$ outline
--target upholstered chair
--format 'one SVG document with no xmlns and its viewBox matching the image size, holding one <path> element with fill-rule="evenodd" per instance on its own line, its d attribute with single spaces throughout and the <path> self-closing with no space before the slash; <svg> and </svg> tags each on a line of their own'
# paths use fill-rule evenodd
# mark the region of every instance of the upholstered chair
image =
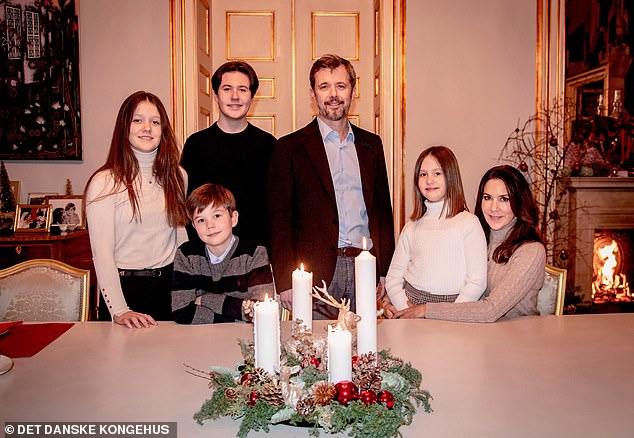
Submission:
<svg viewBox="0 0 634 438">
<path fill-rule="evenodd" d="M 88 302 L 90 279 L 90 271 L 76 268 L 59 261 L 50 259 L 33 259 L 15 265 L 0 271 L 0 321 L 88 321 Z"/>
<path fill-rule="evenodd" d="M 562 315 L 566 284 L 567 270 L 546 264 L 545 269 L 545 273 L 544 284 L 538 295 L 537 309 L 541 315 Z"/>
</svg>

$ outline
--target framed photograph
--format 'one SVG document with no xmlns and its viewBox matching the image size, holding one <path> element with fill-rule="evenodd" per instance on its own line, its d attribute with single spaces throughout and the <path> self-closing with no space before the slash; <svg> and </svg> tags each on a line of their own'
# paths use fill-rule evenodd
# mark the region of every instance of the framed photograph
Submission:
<svg viewBox="0 0 634 438">
<path fill-rule="evenodd" d="M 18 204 L 16 208 L 16 213 L 14 223 L 14 232 L 48 232 L 50 228 L 51 212 L 50 205 L 46 204 L 39 205 L 33 204 Z"/>
<path fill-rule="evenodd" d="M 27 198 L 27 203 L 30 204 L 34 205 L 38 204 L 43 204 L 46 202 L 46 198 L 49 196 L 58 196 L 59 194 L 60 193 L 48 192 L 29 192 Z"/>
<path fill-rule="evenodd" d="M 21 182 L 18 180 L 12 180 L 11 182 L 10 180 L 10 185 L 14 198 L 16 205 L 20 203 L 20 188 Z"/>
<path fill-rule="evenodd" d="M 53 195 L 45 197 L 45 203 L 51 206 L 51 226 L 67 225 L 63 227 L 69 231 L 85 227 L 85 223 L 84 200 L 82 195 Z"/>
</svg>

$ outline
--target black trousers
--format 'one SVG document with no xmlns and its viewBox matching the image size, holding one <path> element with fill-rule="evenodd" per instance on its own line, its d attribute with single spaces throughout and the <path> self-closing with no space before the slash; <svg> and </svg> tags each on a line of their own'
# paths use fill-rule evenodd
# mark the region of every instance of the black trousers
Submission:
<svg viewBox="0 0 634 438">
<path fill-rule="evenodd" d="M 165 271 L 160 277 L 138 276 L 121 276 L 120 280 L 123 293 L 129 308 L 133 311 L 150 315 L 157 321 L 173 321 L 171 309 L 171 290 L 173 265 L 170 265 L 161 269 Z M 98 320 L 103 321 L 111 321 L 111 316 L 102 295 L 100 293 Z"/>
</svg>

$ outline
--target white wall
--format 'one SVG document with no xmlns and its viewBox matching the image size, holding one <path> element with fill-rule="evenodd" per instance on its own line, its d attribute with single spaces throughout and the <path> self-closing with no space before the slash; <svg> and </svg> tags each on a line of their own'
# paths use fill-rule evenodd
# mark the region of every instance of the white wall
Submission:
<svg viewBox="0 0 634 438">
<path fill-rule="evenodd" d="M 536 5 L 535 0 L 417 0 L 407 2 L 406 77 L 406 197 L 407 201 L 406 218 L 411 214 L 413 203 L 413 170 L 417 157 L 424 148 L 434 145 L 445 145 L 451 147 L 459 161 L 467 201 L 472 212 L 480 178 L 486 170 L 497 163 L 497 157 L 508 136 L 520 120 L 524 121 L 535 112 L 535 77 Z"/>
<path fill-rule="evenodd" d="M 92 172 L 105 162 L 118 109 L 125 98 L 133 92 L 142 89 L 156 94 L 162 101 L 171 115 L 170 81 L 169 0 L 79 0 L 79 5 L 82 137 L 83 141 L 83 161 L 43 161 L 4 161 L 11 180 L 21 180 L 21 202 L 26 202 L 27 192 L 53 192 L 64 193 L 66 178 L 70 178 L 75 193 L 82 193 L 86 182 Z"/>
</svg>

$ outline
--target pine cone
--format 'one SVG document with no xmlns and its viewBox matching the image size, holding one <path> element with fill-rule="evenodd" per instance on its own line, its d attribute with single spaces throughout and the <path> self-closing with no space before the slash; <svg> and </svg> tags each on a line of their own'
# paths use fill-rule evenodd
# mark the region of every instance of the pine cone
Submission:
<svg viewBox="0 0 634 438">
<path fill-rule="evenodd" d="M 392 368 L 396 367 L 400 367 L 399 368 L 403 366 L 403 362 L 401 359 L 390 357 L 382 358 L 384 357 L 379 357 L 378 364 L 379 369 L 382 371 L 388 371 Z"/>
<path fill-rule="evenodd" d="M 336 389 L 334 385 L 325 381 L 320 381 L 313 384 L 312 390 L 314 401 L 316 405 L 324 406 L 329 404 L 336 395 Z"/>
<path fill-rule="evenodd" d="M 377 392 L 380 391 L 382 378 L 381 377 L 379 368 L 375 364 L 375 357 L 374 353 L 368 353 L 360 356 L 359 357 L 353 369 L 353 381 L 359 388 L 359 390 L 372 390 Z"/>
<path fill-rule="evenodd" d="M 235 400 L 237 397 L 237 391 L 233 388 L 229 387 L 225 389 L 224 394 L 226 399 L 231 400 Z"/>
<path fill-rule="evenodd" d="M 252 376 L 252 383 L 264 385 L 272 381 L 272 378 L 269 373 L 262 368 L 256 368 Z"/>
<path fill-rule="evenodd" d="M 312 398 L 311 398 L 305 397 L 307 398 L 303 398 L 298 401 L 296 409 L 299 414 L 305 417 L 308 417 L 313 413 L 314 409 L 314 402 Z"/>
<path fill-rule="evenodd" d="M 284 397 L 282 393 L 281 388 L 277 383 L 272 381 L 263 385 L 262 390 L 260 394 L 260 398 L 270 404 L 277 407 L 284 404 Z"/>
</svg>

